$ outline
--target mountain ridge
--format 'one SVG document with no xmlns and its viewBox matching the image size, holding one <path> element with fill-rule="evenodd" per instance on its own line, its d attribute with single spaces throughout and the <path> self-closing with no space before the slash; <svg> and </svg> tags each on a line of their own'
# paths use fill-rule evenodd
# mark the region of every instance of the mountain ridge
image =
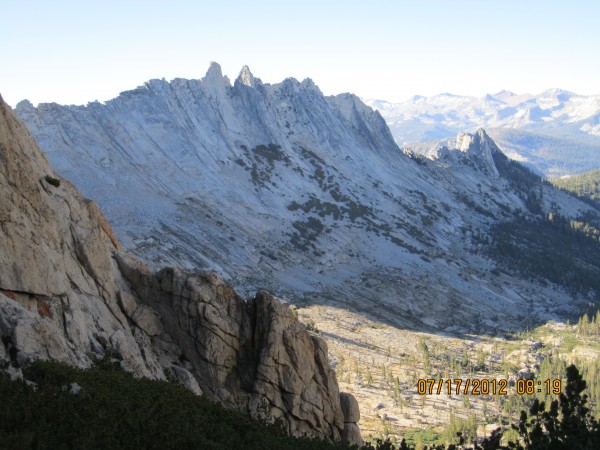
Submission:
<svg viewBox="0 0 600 450">
<path fill-rule="evenodd" d="M 381 100 L 364 100 L 367 104 L 379 110 L 390 128 L 397 144 L 411 146 L 419 142 L 444 139 L 461 132 L 472 132 L 483 126 L 505 152 L 545 175 L 554 176 L 585 171 L 600 167 L 600 161 L 597 156 L 600 145 L 600 132 L 598 127 L 600 114 L 600 95 L 580 95 L 560 89 L 549 89 L 537 95 L 524 94 L 520 95 L 506 91 L 480 97 L 440 94 L 429 97 L 417 96 L 400 103 L 392 103 Z M 547 140 L 553 138 L 562 149 L 560 153 L 539 142 L 539 137 Z"/>
<path fill-rule="evenodd" d="M 105 103 L 78 107 L 19 105 L 16 110 L 46 150 L 51 160 L 86 193 L 98 200 L 126 248 L 153 266 L 174 263 L 217 270 L 243 292 L 268 287 L 294 302 L 325 302 L 347 306 L 378 315 L 403 327 L 432 327 L 445 332 L 466 331 L 462 324 L 496 333 L 522 322 L 522 306 L 532 294 L 537 303 L 527 320 L 536 321 L 560 317 L 586 300 L 515 274 L 491 274 L 497 263 L 483 254 L 482 234 L 488 238 L 494 223 L 523 215 L 540 218 L 552 211 L 572 219 L 596 211 L 537 180 L 516 185 L 510 177 L 511 166 L 502 174 L 497 172 L 496 145 L 485 132 L 459 136 L 435 147 L 436 158 L 428 159 L 397 147 L 382 117 L 349 93 L 325 98 L 312 82 L 289 79 L 274 85 L 263 84 L 245 68 L 232 86 L 213 64 L 203 80 L 154 81 Z M 474 314 L 482 320 L 469 321 Z"/>
</svg>

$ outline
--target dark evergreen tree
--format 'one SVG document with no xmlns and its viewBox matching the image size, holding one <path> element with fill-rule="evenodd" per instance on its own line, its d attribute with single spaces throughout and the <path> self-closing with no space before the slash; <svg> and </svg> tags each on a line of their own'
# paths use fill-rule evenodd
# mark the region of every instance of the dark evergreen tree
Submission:
<svg viewBox="0 0 600 450">
<path fill-rule="evenodd" d="M 559 395 L 559 399 L 551 402 L 550 408 L 546 411 L 544 402 L 535 400 L 530 409 L 529 416 L 523 410 L 518 425 L 513 425 L 522 440 L 522 444 L 509 443 L 509 448 L 520 450 L 587 450 L 600 449 L 600 428 L 598 422 L 591 414 L 586 405 L 588 396 L 582 392 L 586 389 L 586 384 L 575 365 L 567 367 L 567 379 L 564 392 Z"/>
</svg>

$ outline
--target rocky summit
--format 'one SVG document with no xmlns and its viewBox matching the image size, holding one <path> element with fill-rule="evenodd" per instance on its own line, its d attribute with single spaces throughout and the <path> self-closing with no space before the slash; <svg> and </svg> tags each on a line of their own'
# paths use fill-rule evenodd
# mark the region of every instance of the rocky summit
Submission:
<svg viewBox="0 0 600 450">
<path fill-rule="evenodd" d="M 90 367 L 96 359 L 108 357 L 118 361 L 122 368 L 137 375 L 155 379 L 176 378 L 193 392 L 254 414 L 266 413 L 274 418 L 281 418 L 293 436 L 305 434 L 353 444 L 363 443 L 357 425 L 359 414 L 356 402 L 351 396 L 339 393 L 337 381 L 329 364 L 326 344 L 297 321 L 289 307 L 264 290 L 246 301 L 213 272 L 192 272 L 171 268 L 154 272 L 123 252 L 109 225 L 95 203 L 83 197 L 71 183 L 54 171 L 28 131 L 4 102 L 0 100 L 0 273 L 0 360 L 18 364 L 34 359 L 51 359 L 79 367 Z"/>
</svg>

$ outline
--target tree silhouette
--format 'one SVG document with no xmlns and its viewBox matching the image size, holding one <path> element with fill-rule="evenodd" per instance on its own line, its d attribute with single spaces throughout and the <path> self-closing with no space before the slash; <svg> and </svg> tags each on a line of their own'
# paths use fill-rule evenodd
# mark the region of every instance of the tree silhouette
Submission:
<svg viewBox="0 0 600 450">
<path fill-rule="evenodd" d="M 519 450 L 585 450 L 600 449 L 600 428 L 598 422 L 591 414 L 586 405 L 588 398 L 586 394 L 582 394 L 586 387 L 586 383 L 575 366 L 571 364 L 566 371 L 567 380 L 564 392 L 559 395 L 559 399 L 551 402 L 550 407 L 547 411 L 544 403 L 536 399 L 530 409 L 529 418 L 526 412 L 522 411 L 518 425 L 512 425 L 521 438 L 522 443 L 509 443 L 508 448 Z"/>
</svg>

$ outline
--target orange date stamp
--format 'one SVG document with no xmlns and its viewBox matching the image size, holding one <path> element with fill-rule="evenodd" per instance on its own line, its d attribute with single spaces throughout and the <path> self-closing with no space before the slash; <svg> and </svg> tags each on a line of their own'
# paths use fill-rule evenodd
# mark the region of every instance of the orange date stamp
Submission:
<svg viewBox="0 0 600 450">
<path fill-rule="evenodd" d="M 520 379 L 512 383 L 505 379 L 489 379 L 467 378 L 463 379 L 459 378 L 447 379 L 440 378 L 436 379 L 419 379 L 417 382 L 417 393 L 420 395 L 439 395 L 443 394 L 452 395 L 508 395 L 510 391 L 520 395 L 532 395 L 539 393 L 559 395 L 561 392 L 561 379 L 555 379 L 536 380 L 530 379 Z"/>
</svg>

